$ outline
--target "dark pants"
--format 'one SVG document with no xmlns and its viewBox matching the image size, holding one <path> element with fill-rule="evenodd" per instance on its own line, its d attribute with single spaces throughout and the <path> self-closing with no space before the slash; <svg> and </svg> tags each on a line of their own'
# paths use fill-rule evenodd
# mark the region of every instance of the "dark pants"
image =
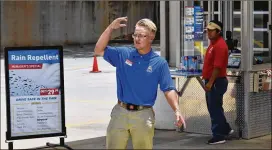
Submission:
<svg viewBox="0 0 272 150">
<path fill-rule="evenodd" d="M 212 128 L 211 126 L 212 133 L 214 137 L 223 137 L 227 135 L 231 129 L 230 125 L 228 124 L 224 115 L 223 102 L 223 96 L 224 94 L 227 90 L 228 85 L 228 81 L 227 78 L 217 78 L 214 83 L 212 87 L 211 86 L 211 91 L 207 92 L 206 93 L 206 99 L 207 105 L 211 120 Z M 205 84 L 207 84 L 209 80 L 205 80 Z"/>
</svg>

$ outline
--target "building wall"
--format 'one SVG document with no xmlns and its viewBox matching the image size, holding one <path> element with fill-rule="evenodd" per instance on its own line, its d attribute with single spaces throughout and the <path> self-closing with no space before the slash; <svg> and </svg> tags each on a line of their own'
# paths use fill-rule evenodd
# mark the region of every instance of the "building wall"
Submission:
<svg viewBox="0 0 272 150">
<path fill-rule="evenodd" d="M 269 91 L 262 91 L 258 93 L 250 93 L 249 113 L 249 129 L 248 138 L 253 138 L 266 135 L 271 134 L 271 90 Z"/>
<path fill-rule="evenodd" d="M 116 1 L 112 2 L 106 1 L 1 1 L 1 47 L 10 46 L 46 45 L 64 44 L 82 44 L 95 43 L 100 35 L 104 30 L 115 18 L 123 16 L 128 16 L 128 27 L 114 32 L 112 38 L 123 37 L 127 34 L 132 33 L 136 22 L 140 19 L 146 17 L 152 19 L 157 25 L 159 8 L 158 5 L 159 2 L 140 2 L 130 1 L 132 2 L 124 1 L 126 2 Z"/>
</svg>

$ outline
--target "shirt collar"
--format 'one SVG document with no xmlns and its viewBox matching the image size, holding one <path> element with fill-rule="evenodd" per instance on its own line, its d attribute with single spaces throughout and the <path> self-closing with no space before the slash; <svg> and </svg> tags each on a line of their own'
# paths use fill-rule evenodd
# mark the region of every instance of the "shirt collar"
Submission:
<svg viewBox="0 0 272 150">
<path fill-rule="evenodd" d="M 152 48 L 151 49 L 148 53 L 143 55 L 138 53 L 138 51 L 136 48 L 135 50 L 132 55 L 134 56 L 132 57 L 141 57 L 141 56 L 145 59 L 143 60 L 148 60 L 152 57 L 150 56 L 153 56 L 154 52 Z"/>
<path fill-rule="evenodd" d="M 215 40 L 211 41 L 211 44 L 214 45 L 222 38 L 221 36 L 219 37 Z"/>
</svg>

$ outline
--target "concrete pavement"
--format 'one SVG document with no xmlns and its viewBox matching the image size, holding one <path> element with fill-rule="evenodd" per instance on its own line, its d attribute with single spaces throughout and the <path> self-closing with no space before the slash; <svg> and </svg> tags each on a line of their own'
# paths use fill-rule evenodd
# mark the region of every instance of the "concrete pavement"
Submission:
<svg viewBox="0 0 272 150">
<path fill-rule="evenodd" d="M 103 72 L 98 74 L 94 73 L 88 73 L 92 68 L 93 58 L 77 58 L 65 57 L 64 60 L 65 100 L 65 113 L 66 119 L 67 137 L 66 141 L 74 141 L 97 137 L 105 135 L 106 128 L 109 120 L 109 115 L 112 108 L 116 103 L 116 89 L 115 72 L 115 68 L 107 64 L 107 62 L 103 61 L 101 57 L 98 58 L 99 68 Z M 4 62 L 5 61 L 1 60 L 1 149 L 8 149 L 7 143 L 5 143 L 6 121 L 6 102 L 4 72 Z M 42 138 L 22 140 L 14 140 L 14 148 L 19 149 L 25 149 L 42 146 L 47 142 L 57 142 L 60 140 L 56 137 L 49 138 Z"/>
<path fill-rule="evenodd" d="M 206 144 L 207 140 L 209 140 L 210 136 L 210 135 L 197 134 L 180 132 L 167 130 L 156 130 L 155 132 L 154 143 L 154 149 L 271 149 L 271 135 L 269 135 L 257 138 L 251 139 L 250 140 L 230 138 L 226 143 L 217 145 L 210 145 Z M 106 148 L 105 143 L 106 145 L 106 138 L 105 136 L 101 136 L 101 137 L 92 138 L 84 140 L 77 141 L 65 143 L 73 149 L 104 149 Z M 131 141 L 129 140 L 128 144 L 127 149 L 133 149 L 133 147 Z M 57 147 L 57 149 L 62 149 L 61 147 Z"/>
<path fill-rule="evenodd" d="M 102 72 L 98 74 L 90 74 L 89 72 L 92 67 L 93 59 L 91 58 L 93 49 L 94 46 L 90 45 L 83 48 L 73 47 L 66 48 L 64 52 L 65 57 L 64 62 L 65 90 L 66 121 L 67 133 L 68 138 L 65 140 L 69 146 L 75 149 L 105 149 L 105 139 L 106 129 L 109 119 L 109 115 L 112 108 L 116 102 L 116 87 L 115 68 L 111 66 L 100 57 L 98 59 L 99 68 Z M 154 141 L 154 148 L 173 149 L 217 149 L 221 148 L 248 149 L 262 149 L 264 148 L 271 149 L 271 135 L 250 140 L 232 140 L 225 144 L 213 146 L 204 143 L 211 137 L 207 135 L 184 133 L 173 131 L 156 130 Z M 6 125 L 5 119 L 6 114 L 5 105 L 5 89 L 3 60 L 1 60 L 1 149 L 6 149 L 5 137 Z M 20 140 L 14 142 L 14 148 L 30 148 L 43 146 L 47 142 L 55 143 L 60 141 L 56 136 L 51 138 L 47 138 L 28 140 Z M 132 148 L 131 142 L 129 143 L 128 148 Z"/>
<path fill-rule="evenodd" d="M 93 61 L 93 51 L 94 45 L 86 45 L 82 48 L 75 46 L 69 46 L 64 48 L 64 73 L 65 95 L 65 117 L 66 115 L 67 142 L 105 136 L 106 132 L 106 128 L 110 118 L 109 115 L 113 106 L 116 104 L 116 85 L 115 68 L 110 65 L 101 57 L 97 57 L 99 68 L 102 72 L 100 73 L 88 73 L 92 69 Z M 6 98 L 5 83 L 4 60 L 2 58 L 0 62 L 1 66 L 1 149 L 7 149 L 9 145 L 5 142 L 6 124 Z M 56 137 L 52 137 L 50 138 L 42 138 L 22 140 L 18 140 L 14 141 L 14 148 L 28 149 L 29 148 L 43 146 L 47 142 L 57 142 L 60 140 Z"/>
</svg>

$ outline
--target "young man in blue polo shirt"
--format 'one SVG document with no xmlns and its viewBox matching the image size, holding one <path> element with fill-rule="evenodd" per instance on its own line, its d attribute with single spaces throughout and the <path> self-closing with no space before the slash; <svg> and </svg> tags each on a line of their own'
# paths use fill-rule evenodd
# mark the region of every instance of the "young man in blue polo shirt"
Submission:
<svg viewBox="0 0 272 150">
<path fill-rule="evenodd" d="M 110 39 L 111 33 L 115 30 L 126 26 L 127 17 L 122 17 L 114 20 L 101 35 L 96 44 L 95 53 L 97 55 L 103 56 L 106 61 L 116 68 L 117 86 L 117 94 L 118 102 L 114 107 L 111 113 L 111 119 L 107 129 L 107 134 L 106 145 L 107 149 L 125 149 L 127 145 L 127 141 L 131 136 L 134 149 L 152 149 L 153 147 L 154 126 L 155 122 L 155 115 L 152 106 L 154 105 L 156 98 L 158 85 L 160 85 L 160 89 L 165 93 L 165 97 L 172 108 L 176 117 L 176 124 L 178 127 L 185 126 L 185 122 L 180 112 L 178 102 L 178 96 L 175 90 L 171 77 L 167 61 L 163 59 L 152 50 L 151 45 L 156 33 L 157 29 L 154 23 L 148 19 L 142 19 L 137 22 L 135 27 L 135 31 L 133 35 L 134 43 L 134 47 L 115 47 L 107 46 Z"/>
</svg>

